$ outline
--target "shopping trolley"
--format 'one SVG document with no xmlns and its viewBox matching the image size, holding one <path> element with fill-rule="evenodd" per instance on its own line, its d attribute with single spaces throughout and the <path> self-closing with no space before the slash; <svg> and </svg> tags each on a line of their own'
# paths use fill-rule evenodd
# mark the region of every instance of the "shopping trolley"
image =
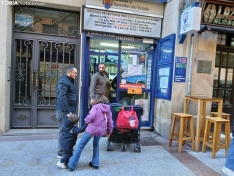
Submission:
<svg viewBox="0 0 234 176">
<path fill-rule="evenodd" d="M 121 104 L 115 103 L 111 103 L 110 105 L 112 113 L 113 125 L 114 126 L 112 134 L 109 136 L 108 141 L 107 151 L 112 151 L 112 147 L 111 142 L 114 143 L 121 143 L 122 145 L 122 151 L 126 151 L 126 144 L 134 144 L 134 151 L 137 152 L 141 152 L 140 135 L 141 121 L 141 117 L 143 113 L 143 109 L 141 105 L 132 105 L 135 112 L 136 112 L 138 120 L 138 128 L 136 129 L 132 129 L 125 132 L 122 131 L 117 129 L 116 123 L 119 111 L 121 111 L 123 105 Z M 124 106 L 124 110 L 131 110 L 131 106 Z"/>
</svg>

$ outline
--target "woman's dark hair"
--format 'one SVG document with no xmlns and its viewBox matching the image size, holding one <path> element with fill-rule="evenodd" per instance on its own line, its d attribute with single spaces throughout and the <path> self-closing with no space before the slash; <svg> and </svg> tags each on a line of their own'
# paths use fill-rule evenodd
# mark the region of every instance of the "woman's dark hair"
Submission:
<svg viewBox="0 0 234 176">
<path fill-rule="evenodd" d="M 109 104 L 109 100 L 106 96 L 102 95 L 100 96 L 96 99 L 96 100 L 94 104 L 102 103 L 107 104 Z"/>
</svg>

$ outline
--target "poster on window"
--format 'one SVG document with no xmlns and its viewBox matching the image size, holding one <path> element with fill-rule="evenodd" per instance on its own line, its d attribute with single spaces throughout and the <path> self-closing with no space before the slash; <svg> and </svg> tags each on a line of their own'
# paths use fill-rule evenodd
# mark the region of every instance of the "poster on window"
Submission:
<svg viewBox="0 0 234 176">
<path fill-rule="evenodd" d="M 135 101 L 135 105 L 141 105 L 143 108 L 143 113 L 141 117 L 142 119 L 142 121 L 149 121 L 149 108 L 148 99 L 136 99 Z"/>
<path fill-rule="evenodd" d="M 186 72 L 187 62 L 187 58 L 185 57 L 176 57 L 175 62 L 175 71 L 174 78 L 174 82 L 185 82 L 186 80 Z"/>
<path fill-rule="evenodd" d="M 128 64 L 128 75 L 133 75 L 131 76 L 136 75 L 142 75 L 142 65 L 140 65 Z"/>
</svg>

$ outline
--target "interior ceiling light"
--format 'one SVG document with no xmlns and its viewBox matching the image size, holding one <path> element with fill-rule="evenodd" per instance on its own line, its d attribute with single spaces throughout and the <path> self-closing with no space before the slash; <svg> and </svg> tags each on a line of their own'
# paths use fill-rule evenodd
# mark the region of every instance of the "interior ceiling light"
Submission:
<svg viewBox="0 0 234 176">
<path fill-rule="evenodd" d="M 133 46 L 121 46 L 121 48 L 125 48 L 134 49 L 136 48 Z"/>
<path fill-rule="evenodd" d="M 114 47 L 118 47 L 118 44 L 104 43 L 100 43 L 101 46 L 105 46 Z"/>
<path fill-rule="evenodd" d="M 118 47 L 118 44 L 104 43 L 100 43 L 101 46 L 105 46 L 114 47 Z M 136 48 L 133 46 L 121 46 L 123 48 L 127 48 L 132 49 Z"/>
</svg>

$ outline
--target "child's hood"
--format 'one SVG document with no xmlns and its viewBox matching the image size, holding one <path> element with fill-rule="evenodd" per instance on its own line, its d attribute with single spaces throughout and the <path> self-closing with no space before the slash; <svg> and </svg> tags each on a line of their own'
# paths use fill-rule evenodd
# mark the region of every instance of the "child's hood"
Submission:
<svg viewBox="0 0 234 176">
<path fill-rule="evenodd" d="M 65 125 L 69 127 L 74 126 L 76 124 L 70 120 L 66 117 L 65 120 Z"/>
<path fill-rule="evenodd" d="M 108 113 L 110 110 L 110 106 L 108 104 L 100 103 L 96 105 L 98 109 L 99 108 L 102 112 L 103 113 Z"/>
</svg>

